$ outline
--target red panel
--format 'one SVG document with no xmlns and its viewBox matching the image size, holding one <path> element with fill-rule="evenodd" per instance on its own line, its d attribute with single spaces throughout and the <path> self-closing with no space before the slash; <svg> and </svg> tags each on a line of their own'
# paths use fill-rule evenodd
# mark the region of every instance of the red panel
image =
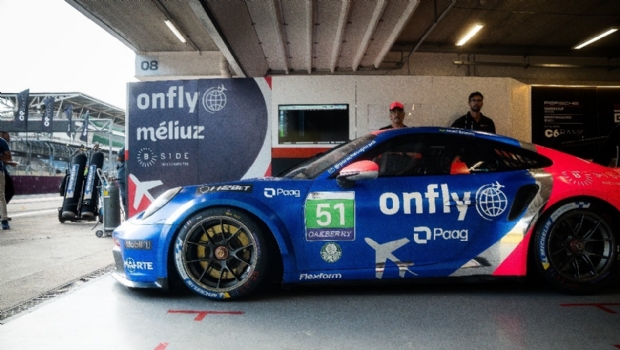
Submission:
<svg viewBox="0 0 620 350">
<path fill-rule="evenodd" d="M 310 158 L 318 153 L 327 151 L 332 148 L 272 148 L 272 158 Z"/>
</svg>

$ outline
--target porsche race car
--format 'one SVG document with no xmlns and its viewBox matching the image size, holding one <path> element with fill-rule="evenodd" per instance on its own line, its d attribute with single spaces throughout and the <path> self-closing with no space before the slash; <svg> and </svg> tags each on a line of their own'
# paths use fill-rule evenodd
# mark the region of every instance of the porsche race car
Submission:
<svg viewBox="0 0 620 350">
<path fill-rule="evenodd" d="M 116 271 L 112 275 L 125 286 L 141 288 L 169 288 L 178 280 L 197 293 L 215 300 L 240 298 L 250 295 L 262 284 L 274 279 L 284 285 L 309 283 L 378 282 L 435 278 L 482 277 L 523 277 L 535 275 L 560 291 L 574 293 L 597 292 L 618 275 L 620 240 L 620 169 L 601 165 L 554 150 L 502 136 L 451 128 L 422 127 L 377 131 L 345 143 L 277 176 L 224 183 L 187 186 L 170 189 L 158 198 L 144 211 L 124 223 L 114 231 Z"/>
</svg>

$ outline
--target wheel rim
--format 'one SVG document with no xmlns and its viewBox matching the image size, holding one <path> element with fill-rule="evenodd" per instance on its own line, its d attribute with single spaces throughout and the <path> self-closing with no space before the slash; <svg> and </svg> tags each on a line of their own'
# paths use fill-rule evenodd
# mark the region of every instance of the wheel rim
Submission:
<svg viewBox="0 0 620 350">
<path fill-rule="evenodd" d="M 549 236 L 548 243 L 549 261 L 562 277 L 577 282 L 585 282 L 599 278 L 608 271 L 613 262 L 615 242 L 613 233 L 605 221 L 596 214 L 585 211 L 576 211 L 559 218 L 553 227 Z"/>
<path fill-rule="evenodd" d="M 210 217 L 196 224 L 187 235 L 183 245 L 183 263 L 188 276 L 196 283 L 206 289 L 216 292 L 225 292 L 239 287 L 249 278 L 256 265 L 257 257 L 257 245 L 254 237 L 248 228 L 242 223 L 229 217 Z"/>
</svg>

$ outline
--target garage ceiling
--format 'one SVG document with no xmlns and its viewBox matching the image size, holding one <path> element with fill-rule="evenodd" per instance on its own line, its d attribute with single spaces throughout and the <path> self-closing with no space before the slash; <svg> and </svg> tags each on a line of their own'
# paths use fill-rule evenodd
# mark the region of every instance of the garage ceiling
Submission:
<svg viewBox="0 0 620 350">
<path fill-rule="evenodd" d="M 620 0 L 393 0 L 319 1 L 291 0 L 233 1 L 229 0 L 143 1 L 105 1 L 65 0 L 139 54 L 158 52 L 221 52 L 228 61 L 234 75 L 249 77 L 284 74 L 331 74 L 336 73 L 359 74 L 400 69 L 413 53 L 452 53 L 460 55 L 506 55 L 528 57 L 537 56 L 560 57 L 566 60 L 586 57 L 602 59 L 610 69 L 619 69 L 620 51 L 620 31 L 576 51 L 574 46 L 611 28 L 620 28 Z M 470 27 L 478 23 L 485 26 L 468 44 L 459 47 L 454 44 Z M 166 19 L 171 21 L 187 40 L 184 44 L 163 24 Z"/>
</svg>

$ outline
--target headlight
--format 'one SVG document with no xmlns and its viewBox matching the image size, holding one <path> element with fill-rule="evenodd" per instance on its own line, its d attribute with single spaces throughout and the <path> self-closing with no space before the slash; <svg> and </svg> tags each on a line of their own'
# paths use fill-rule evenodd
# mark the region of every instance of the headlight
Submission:
<svg viewBox="0 0 620 350">
<path fill-rule="evenodd" d="M 178 187 L 170 189 L 161 195 L 152 203 L 149 206 L 145 211 L 141 219 L 146 219 L 168 203 L 169 201 L 181 191 L 182 187 Z"/>
</svg>

